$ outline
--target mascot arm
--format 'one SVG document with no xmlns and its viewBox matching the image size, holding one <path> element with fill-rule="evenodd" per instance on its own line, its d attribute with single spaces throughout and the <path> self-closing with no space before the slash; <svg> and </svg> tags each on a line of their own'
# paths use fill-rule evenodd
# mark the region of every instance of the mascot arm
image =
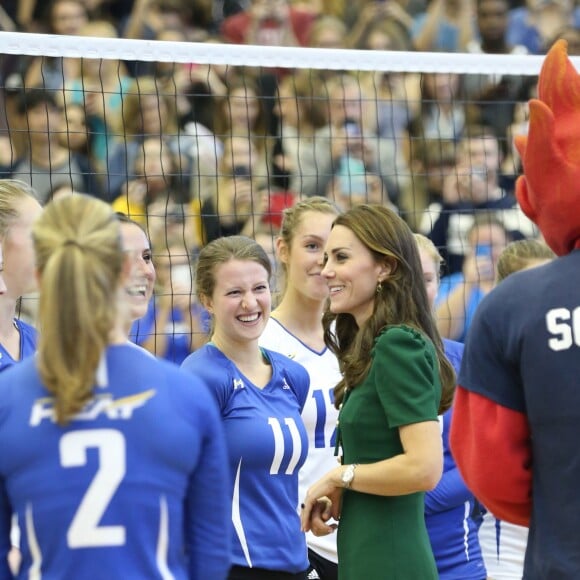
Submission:
<svg viewBox="0 0 580 580">
<path fill-rule="evenodd" d="M 454 402 L 454 410 L 450 436 L 451 450 L 461 473 L 470 489 L 478 499 L 499 519 L 528 527 L 531 509 L 531 452 L 529 427 L 525 414 L 504 407 L 485 397 L 458 386 Z"/>
</svg>

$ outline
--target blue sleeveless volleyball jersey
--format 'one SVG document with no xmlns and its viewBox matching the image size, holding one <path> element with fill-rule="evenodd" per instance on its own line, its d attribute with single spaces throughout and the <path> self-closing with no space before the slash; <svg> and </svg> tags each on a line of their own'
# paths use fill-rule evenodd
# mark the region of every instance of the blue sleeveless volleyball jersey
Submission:
<svg viewBox="0 0 580 580">
<path fill-rule="evenodd" d="M 452 456 L 449 443 L 449 433 L 453 411 L 451 407 L 441 418 L 444 458 L 443 476 L 435 489 L 425 494 L 425 520 L 439 574 L 440 580 L 485 580 L 486 572 L 478 537 L 478 526 L 472 516 L 475 500 L 462 478 Z M 465 345 L 455 341 L 443 339 L 445 354 L 458 374 Z"/>
<path fill-rule="evenodd" d="M 149 338 L 157 333 L 166 335 L 166 350 L 158 356 L 179 366 L 191 352 L 190 336 L 181 311 L 173 307 L 165 328 L 157 328 L 156 321 L 158 305 L 155 300 L 151 300 L 146 313 L 143 317 L 133 323 L 129 333 L 130 340 L 139 345 L 143 345 Z M 192 307 L 191 315 L 200 319 L 203 331 L 208 332 L 210 324 L 210 317 L 206 310 L 196 302 Z"/>
<path fill-rule="evenodd" d="M 308 566 L 305 536 L 300 530 L 298 511 L 298 472 L 305 460 L 308 448 L 307 435 L 300 415 L 310 387 L 308 374 L 302 366 L 277 353 L 262 349 L 272 366 L 272 378 L 264 388 L 258 388 L 238 370 L 234 363 L 212 344 L 207 344 L 187 358 L 181 366 L 194 375 L 203 379 L 215 397 L 225 426 L 230 472 L 229 490 L 232 513 L 233 564 L 295 573 L 305 570 Z"/>
<path fill-rule="evenodd" d="M 205 387 L 175 367 L 127 345 L 109 346 L 93 399 L 64 428 L 55 423 L 54 400 L 41 383 L 33 357 L 0 374 L 0 564 L 0 578 L 11 578 L 6 566 L 11 512 L 16 512 L 21 533 L 22 568 L 20 576 L 40 579 L 77 578 L 105 579 L 116 578 L 186 579 L 225 578 L 229 567 L 230 546 L 227 538 L 230 514 L 226 494 L 227 468 L 223 430 L 216 406 Z"/>
<path fill-rule="evenodd" d="M 37 344 L 37 331 L 33 326 L 18 319 L 14 319 L 14 323 L 19 331 L 20 337 L 20 360 L 14 360 L 10 354 L 6 350 L 0 343 L 0 373 L 35 353 Z"/>
</svg>

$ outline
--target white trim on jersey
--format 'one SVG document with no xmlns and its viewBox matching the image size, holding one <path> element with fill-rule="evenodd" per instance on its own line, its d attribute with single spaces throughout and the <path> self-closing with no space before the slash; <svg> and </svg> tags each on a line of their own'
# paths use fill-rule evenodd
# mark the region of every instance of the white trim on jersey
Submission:
<svg viewBox="0 0 580 580">
<path fill-rule="evenodd" d="M 237 470 L 234 486 L 232 502 L 232 521 L 248 565 L 251 569 L 253 567 L 249 553 L 249 549 L 243 526 L 241 519 L 240 502 L 240 478 L 242 459 L 240 459 Z"/>
<path fill-rule="evenodd" d="M 103 352 L 99 361 L 98 366 L 96 370 L 95 376 L 95 380 L 97 387 L 102 388 L 106 388 L 108 385 L 108 372 L 106 358 L 106 352 Z"/>
<path fill-rule="evenodd" d="M 162 580 L 174 580 L 174 576 L 170 571 L 167 560 L 169 541 L 169 522 L 168 509 L 166 497 L 163 494 L 160 498 L 159 531 L 156 554 L 156 561 Z"/>
<path fill-rule="evenodd" d="M 31 564 L 28 576 L 29 580 L 41 580 L 42 574 L 41 576 L 42 555 L 36 535 L 32 510 L 32 505 L 27 502 L 25 516 L 25 521 L 27 538 L 31 559 Z"/>
<path fill-rule="evenodd" d="M 13 513 L 11 520 L 11 524 L 10 535 L 11 546 L 17 549 L 20 549 L 21 534 L 17 514 Z"/>
<path fill-rule="evenodd" d="M 469 538 L 470 534 L 469 521 L 471 510 L 471 504 L 469 500 L 464 503 L 464 517 L 463 521 L 464 537 L 464 544 L 466 560 L 468 561 L 470 560 L 469 547 Z"/>
</svg>

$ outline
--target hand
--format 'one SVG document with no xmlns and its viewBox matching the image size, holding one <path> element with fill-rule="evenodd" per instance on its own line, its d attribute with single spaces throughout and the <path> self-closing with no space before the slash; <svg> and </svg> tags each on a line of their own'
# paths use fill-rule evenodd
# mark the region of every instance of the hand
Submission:
<svg viewBox="0 0 580 580">
<path fill-rule="evenodd" d="M 273 157 L 273 161 L 276 166 L 281 170 L 288 173 L 294 173 L 296 169 L 294 162 L 293 164 L 293 159 L 289 156 L 285 154 L 278 154 Z"/>
<path fill-rule="evenodd" d="M 406 29 L 410 30 L 413 24 L 413 19 L 410 15 L 399 3 L 395 1 L 380 3 L 384 8 L 383 10 L 384 16 L 394 20 L 404 26 Z"/>
<path fill-rule="evenodd" d="M 351 138 L 347 138 L 346 131 L 343 125 L 339 126 L 340 127 L 331 126 L 330 138 L 331 146 L 331 153 L 332 159 L 336 160 L 343 156 L 346 152 L 348 143 L 353 139 Z"/>
<path fill-rule="evenodd" d="M 270 8 L 266 2 L 252 2 L 248 10 L 248 14 L 253 22 L 258 23 L 270 17 L 271 13 Z"/>
<path fill-rule="evenodd" d="M 316 535 L 326 535 L 333 532 L 336 528 L 335 524 L 328 525 L 327 522 L 331 517 L 339 521 L 340 515 L 343 489 L 342 485 L 341 476 L 344 467 L 340 466 L 329 472 L 317 482 L 310 487 L 304 500 L 301 515 L 301 520 L 302 530 L 306 532 L 311 531 Z"/>
<path fill-rule="evenodd" d="M 254 212 L 254 208 L 252 208 L 252 201 L 254 197 L 254 192 L 256 185 L 249 179 L 242 177 L 236 177 L 232 179 L 231 188 L 233 212 L 239 218 L 246 217 Z"/>
<path fill-rule="evenodd" d="M 255 197 L 254 204 L 254 209 L 253 213 L 257 216 L 262 216 L 270 212 L 270 195 L 268 190 L 260 190 Z"/>
<path fill-rule="evenodd" d="M 339 525 L 335 523 L 330 524 L 326 523 L 332 518 L 332 501 L 327 497 L 323 497 L 316 501 L 313 507 L 310 518 L 310 531 L 316 536 L 325 536 L 335 531 Z"/>
<path fill-rule="evenodd" d="M 189 69 L 189 85 L 198 82 L 205 84 L 209 89 L 213 96 L 224 97 L 227 95 L 227 88 L 217 71 L 217 67 L 210 65 L 192 65 Z"/>
<path fill-rule="evenodd" d="M 369 25 L 370 23 L 379 19 L 384 14 L 385 10 L 385 3 L 381 2 L 367 2 L 363 7 L 360 12 L 357 24 L 365 26 Z"/>
<path fill-rule="evenodd" d="M 144 204 L 147 192 L 147 187 L 144 181 L 140 179 L 134 179 L 129 182 L 127 186 L 127 195 L 129 203 L 139 206 Z"/>
<path fill-rule="evenodd" d="M 445 203 L 450 204 L 456 204 L 460 202 L 467 202 L 478 203 L 487 199 L 487 176 L 485 169 L 473 167 L 469 164 L 459 163 L 451 173 L 444 178 L 442 192 L 442 196 Z"/>
<path fill-rule="evenodd" d="M 173 307 L 179 310 L 184 314 L 187 319 L 190 315 L 191 309 L 193 305 L 193 297 L 191 285 L 186 284 L 179 282 L 173 282 L 171 285 L 171 289 L 173 297 Z"/>
<path fill-rule="evenodd" d="M 282 4 L 278 3 L 277 9 L 275 11 L 271 12 L 270 17 L 278 21 L 280 25 L 285 27 L 291 30 L 290 7 L 289 2 Z"/>
<path fill-rule="evenodd" d="M 91 89 L 85 88 L 84 99 L 84 106 L 87 117 L 98 117 L 105 118 L 104 101 L 105 97 L 100 89 Z"/>
<path fill-rule="evenodd" d="M 465 258 L 463 268 L 464 280 L 466 284 L 470 284 L 476 286 L 484 286 L 486 287 L 494 282 L 495 278 L 495 271 L 493 262 L 491 256 L 477 256 L 473 253 L 469 253 Z"/>
<path fill-rule="evenodd" d="M 376 150 L 372 141 L 367 141 L 361 140 L 361 156 L 364 163 L 367 168 L 372 168 L 376 167 L 377 155 Z"/>
</svg>

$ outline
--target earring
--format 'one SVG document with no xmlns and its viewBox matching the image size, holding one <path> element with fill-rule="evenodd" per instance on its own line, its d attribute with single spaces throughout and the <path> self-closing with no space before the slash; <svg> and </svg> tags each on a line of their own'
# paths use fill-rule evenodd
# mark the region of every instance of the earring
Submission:
<svg viewBox="0 0 580 580">
<path fill-rule="evenodd" d="M 382 291 L 382 282 L 383 281 L 379 280 L 376 287 L 376 294 L 380 294 Z"/>
</svg>

